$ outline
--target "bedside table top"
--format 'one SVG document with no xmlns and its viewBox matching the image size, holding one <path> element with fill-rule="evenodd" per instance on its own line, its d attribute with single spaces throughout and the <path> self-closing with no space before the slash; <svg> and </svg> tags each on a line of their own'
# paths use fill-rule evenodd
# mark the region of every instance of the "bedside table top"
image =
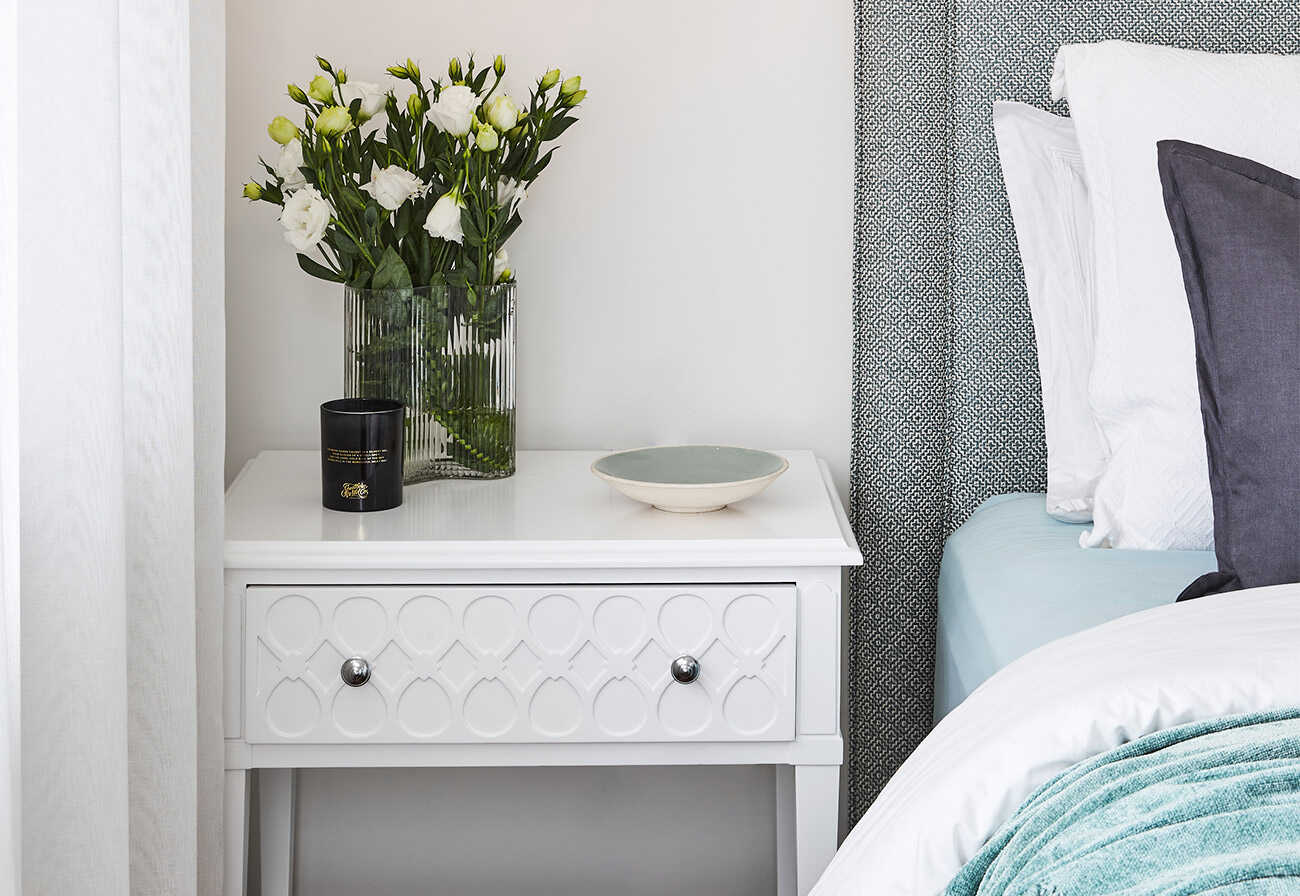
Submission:
<svg viewBox="0 0 1300 896">
<path fill-rule="evenodd" d="M 231 569 L 308 569 L 739 567 L 844 566 L 861 564 L 861 556 L 824 464 L 808 451 L 777 452 L 789 459 L 789 469 L 762 494 L 720 511 L 701 514 L 670 514 L 626 498 L 590 473 L 589 465 L 606 451 L 521 451 L 516 476 L 494 481 L 444 480 L 406 487 L 401 508 L 371 513 L 334 512 L 321 507 L 320 462 L 318 451 L 266 451 L 249 462 L 229 488 L 226 501 L 225 566 Z"/>
</svg>

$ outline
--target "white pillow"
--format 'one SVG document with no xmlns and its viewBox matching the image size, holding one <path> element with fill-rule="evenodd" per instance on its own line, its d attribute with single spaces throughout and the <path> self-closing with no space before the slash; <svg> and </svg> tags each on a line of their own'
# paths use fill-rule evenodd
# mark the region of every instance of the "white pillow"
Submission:
<svg viewBox="0 0 1300 896">
<path fill-rule="evenodd" d="M 1195 142 L 1284 170 L 1300 170 L 1300 56 L 1228 55 L 1118 42 L 1064 46 L 1058 54 L 1052 81 L 1053 97 L 1068 99 L 1084 160 L 1093 212 L 1096 268 L 1095 352 L 1090 385 L 1091 403 L 1111 454 L 1095 492 L 1094 528 L 1081 539 L 1085 545 L 1149 549 L 1209 549 L 1212 545 L 1212 512 L 1190 316 L 1178 257 L 1164 208 L 1157 166 L 1156 141 L 1172 138 Z"/>
<path fill-rule="evenodd" d="M 1087 400 L 1093 350 L 1093 258 L 1091 210 L 1080 150 L 1072 121 L 1022 103 L 996 102 L 993 108 L 993 124 L 1024 271 L 1038 350 L 1047 446 L 1047 512 L 1058 519 L 1076 523 L 1093 519 L 1093 494 L 1106 460 L 1105 445 Z"/>
</svg>

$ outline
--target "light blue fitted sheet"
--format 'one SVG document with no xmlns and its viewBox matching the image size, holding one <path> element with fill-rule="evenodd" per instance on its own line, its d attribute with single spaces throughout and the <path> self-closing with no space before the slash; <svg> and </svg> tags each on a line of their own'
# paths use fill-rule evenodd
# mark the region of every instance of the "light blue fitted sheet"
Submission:
<svg viewBox="0 0 1300 896">
<path fill-rule="evenodd" d="M 940 571 L 935 692 L 935 721 L 943 717 L 988 677 L 1014 660 L 1045 643 L 1119 617 L 1174 601 L 1182 589 L 1202 573 L 1218 568 L 1213 552 L 1108 550 L 1079 548 L 1078 536 L 1088 525 L 1061 523 L 1046 514 L 1043 494 L 1010 494 L 988 499 L 947 539 Z"/>
</svg>

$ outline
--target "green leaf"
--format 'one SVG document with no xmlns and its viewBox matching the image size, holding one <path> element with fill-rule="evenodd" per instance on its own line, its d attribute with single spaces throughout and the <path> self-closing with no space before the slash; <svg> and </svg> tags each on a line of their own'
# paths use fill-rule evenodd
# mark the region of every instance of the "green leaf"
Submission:
<svg viewBox="0 0 1300 896">
<path fill-rule="evenodd" d="M 404 241 L 410 229 L 412 221 L 412 203 L 406 202 L 400 207 L 396 216 L 394 228 L 394 235 L 395 241 L 400 242 Z"/>
<path fill-rule="evenodd" d="M 342 196 L 346 204 L 356 211 L 363 211 L 366 206 L 366 201 L 365 196 L 355 189 L 343 189 Z"/>
<path fill-rule="evenodd" d="M 510 219 L 501 229 L 498 239 L 499 244 L 504 244 L 520 225 L 522 221 L 521 216 L 517 212 L 512 215 Z"/>
<path fill-rule="evenodd" d="M 469 209 L 462 209 L 461 214 L 461 222 L 466 242 L 472 245 L 482 245 L 483 239 L 480 229 L 476 223 L 474 216 Z"/>
<path fill-rule="evenodd" d="M 341 260 L 349 260 L 356 259 L 360 257 L 358 245 L 340 231 L 336 231 L 334 245 L 335 250 Z"/>
<path fill-rule="evenodd" d="M 537 178 L 544 169 L 549 165 L 555 149 L 551 149 L 544 155 L 539 160 L 530 171 L 526 172 L 523 179 L 526 183 L 530 183 Z"/>
<path fill-rule="evenodd" d="M 551 120 L 544 129 L 542 139 L 546 141 L 557 139 L 561 135 L 578 120 L 576 117 L 567 115 L 560 118 Z"/>
<path fill-rule="evenodd" d="M 421 284 L 429 284 L 432 277 L 432 239 L 422 232 L 417 232 L 418 248 L 418 267 Z"/>
<path fill-rule="evenodd" d="M 344 278 L 325 266 L 303 254 L 299 253 L 297 257 L 300 268 L 309 275 L 332 282 L 344 282 Z"/>
<path fill-rule="evenodd" d="M 412 279 L 409 270 L 391 244 L 384 251 L 374 272 L 371 282 L 371 289 L 409 289 L 412 285 Z"/>
<path fill-rule="evenodd" d="M 359 246 L 349 235 L 340 229 L 336 229 L 331 232 L 335 240 L 335 245 L 339 252 L 346 255 L 359 257 L 363 255 Z"/>
</svg>

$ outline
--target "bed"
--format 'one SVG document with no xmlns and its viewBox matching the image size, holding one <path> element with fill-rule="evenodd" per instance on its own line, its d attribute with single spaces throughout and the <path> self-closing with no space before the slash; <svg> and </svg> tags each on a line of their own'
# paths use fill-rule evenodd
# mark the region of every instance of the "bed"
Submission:
<svg viewBox="0 0 1300 896">
<path fill-rule="evenodd" d="M 1056 51 L 1065 43 L 1116 38 L 1232 52 L 1300 53 L 1300 5 L 1272 0 L 1133 0 L 1060 3 L 1043 0 L 856 0 L 853 428 L 850 514 L 866 563 L 852 578 L 849 622 L 847 759 L 849 822 L 856 820 L 933 725 L 938 573 L 945 540 L 987 499 L 1000 494 L 1043 491 L 1046 485 L 1044 418 L 1036 347 L 1021 261 L 989 115 L 995 100 L 1016 100 L 1064 113 L 1065 105 L 1050 103 L 1048 81 Z"/>
<path fill-rule="evenodd" d="M 1030 795 L 1080 763 L 1149 738 L 1187 731 L 1185 727 L 1260 714 L 1294 714 L 1300 698 L 1300 585 L 1283 585 L 1165 605 L 1126 616 L 1037 648 L 998 672 L 941 721 L 904 764 L 846 840 L 813 892 L 817 896 L 928 896 L 968 892 L 946 888 L 991 843 Z M 1255 784 L 1262 798 L 1287 803 L 1288 841 L 1263 858 L 1288 862 L 1290 877 L 1276 876 L 1276 886 L 1258 880 L 1239 889 L 1194 886 L 1190 870 L 1184 886 L 1113 887 L 1046 886 L 1005 892 L 1062 896 L 1092 896 L 1102 893 L 1149 896 L 1213 891 L 1217 896 L 1241 896 L 1293 892 L 1300 874 L 1300 837 L 1294 791 L 1300 786 L 1300 736 L 1293 734 L 1282 747 L 1260 752 L 1258 764 L 1282 772 L 1282 779 Z M 1179 860 L 1179 851 L 1147 835 L 1135 837 L 1112 834 L 1094 838 L 1079 851 L 1091 852 L 1109 842 L 1151 843 L 1150 867 Z M 1214 772 L 1187 777 L 1195 791 L 1223 776 Z M 1141 773 L 1149 772 L 1150 757 L 1138 758 Z M 1163 826 L 1165 834 L 1178 833 L 1179 824 Z M 1246 850 L 1244 862 L 1260 862 Z"/>
<path fill-rule="evenodd" d="M 1047 106 L 1053 61 L 1064 44 L 1116 39 L 1223 53 L 1300 54 L 1300 6 L 1277 2 L 858 3 L 858 156 L 853 515 L 866 560 L 850 610 L 850 821 L 859 818 L 813 896 L 1054 894 L 1282 894 L 1300 883 L 1300 585 L 1262 587 L 1175 603 L 1186 587 L 1224 573 L 1223 552 L 1243 542 L 1220 538 L 1204 477 L 1236 469 L 1213 461 L 1219 411 L 1259 438 L 1228 461 L 1284 455 L 1272 425 L 1295 414 L 1240 412 L 1205 398 L 1207 329 L 1184 315 L 1205 313 L 1196 296 L 1234 280 L 1189 275 L 1188 244 L 1292 230 L 1280 180 L 1247 177 L 1277 194 L 1275 226 L 1230 230 L 1226 200 L 1213 227 L 1181 226 L 1169 197 L 1203 215 L 1215 190 L 1172 191 L 1167 143 L 1173 138 L 1296 175 L 1298 139 L 1275 110 L 1294 107 L 1300 78 L 1256 77 L 1275 64 L 1255 58 L 1247 80 L 1207 59 L 1141 69 L 1114 67 L 1049 111 L 1070 114 L 1091 212 L 1081 228 L 1060 213 L 1070 238 L 1037 270 L 1065 277 L 1074 261 L 1097 261 L 1079 280 L 1096 300 L 1093 331 L 1037 340 L 1025 283 L 1036 275 L 1013 225 L 991 114 L 998 99 Z M 1107 455 L 1094 487 L 1090 549 L 1078 547 L 1085 527 L 1048 518 L 1042 491 L 1053 492 L 1050 402 L 1068 394 L 1047 382 L 1087 352 L 1082 397 Z M 1237 324 L 1264 342 L 1297 320 L 1288 260 L 1278 262 L 1276 323 Z M 1078 209 L 1077 192 L 1044 175 L 1035 197 L 1059 210 Z M 1290 527 L 1249 537 L 1280 561 L 1297 556 Z M 1292 364 L 1255 394 L 1295 399 Z M 1294 507 L 1293 476 L 1254 507 Z M 1180 762 L 1226 753 L 1237 759 L 1182 774 Z M 1082 885 L 1068 873 L 1090 859 L 1101 883 Z M 1210 791 L 1225 796 L 1222 811 L 1193 804 Z M 1248 259 L 1261 264 L 1265 254 L 1219 251 L 1211 259 Z M 1286 352 L 1238 352 L 1235 358 L 1290 357 Z M 1153 810 L 1124 816 L 1130 796 Z M 1207 546 L 1212 533 L 1221 553 L 1169 548 Z M 1259 829 L 1233 822 L 1259 812 Z"/>
<path fill-rule="evenodd" d="M 1047 643 L 1119 617 L 1173 602 L 1184 587 L 1216 566 L 1213 552 L 1174 551 L 1086 550 L 1079 547 L 1079 535 L 1087 526 L 1056 521 L 1045 512 L 1043 494 L 1018 493 L 996 496 L 984 502 L 946 541 L 939 577 L 935 675 L 935 722 L 944 717 L 985 680 L 1018 658 Z"/>
</svg>

